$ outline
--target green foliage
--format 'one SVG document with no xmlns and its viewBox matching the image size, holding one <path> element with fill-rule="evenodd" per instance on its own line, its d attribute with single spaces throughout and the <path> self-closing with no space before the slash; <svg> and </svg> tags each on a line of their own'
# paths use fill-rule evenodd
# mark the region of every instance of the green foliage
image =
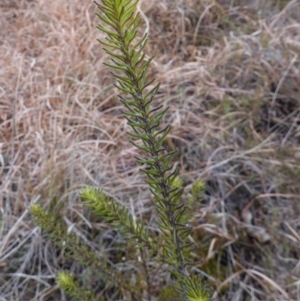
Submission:
<svg viewBox="0 0 300 301">
<path fill-rule="evenodd" d="M 109 222 L 114 222 L 118 226 L 124 228 L 124 232 L 130 233 L 132 235 L 132 239 L 134 239 L 138 242 L 140 246 L 146 246 L 151 247 L 154 251 L 156 248 L 147 230 L 139 221 L 134 220 L 132 216 L 128 210 L 124 207 L 120 208 L 112 197 L 106 195 L 103 191 L 96 189 L 92 187 L 87 187 L 80 192 L 80 196 L 85 200 L 84 204 L 91 208 L 96 214 L 104 218 Z"/>
<path fill-rule="evenodd" d="M 47 213 L 40 205 L 34 204 L 30 206 L 29 210 L 35 222 L 51 239 L 56 246 L 63 251 L 64 255 L 69 259 L 77 261 L 78 263 L 87 268 L 92 268 L 94 273 L 99 276 L 99 281 L 106 282 L 109 280 L 113 279 L 116 284 L 120 287 L 126 287 L 127 291 L 135 292 L 136 290 L 129 282 L 126 278 L 122 278 L 118 270 L 114 270 L 112 266 L 108 263 L 105 255 L 93 250 L 81 241 L 79 239 L 74 233 L 68 231 L 67 227 L 52 213 Z"/>
<path fill-rule="evenodd" d="M 116 86 L 120 91 L 119 98 L 125 109 L 123 114 L 132 130 L 128 133 L 132 138 L 131 143 L 144 152 L 145 156 L 137 156 L 136 160 L 142 165 L 141 171 L 146 175 L 148 184 L 154 198 L 153 202 L 159 217 L 158 227 L 161 235 L 152 235 L 141 222 L 133 218 L 129 211 L 101 190 L 90 187 L 83 189 L 80 193 L 85 205 L 108 222 L 113 224 L 131 239 L 139 253 L 136 265 L 143 270 L 142 274 L 145 279 L 136 278 L 138 282 L 136 292 L 141 296 L 146 290 L 149 301 L 151 298 L 151 270 L 148 265 L 149 256 L 153 257 L 163 265 L 168 265 L 168 269 L 176 280 L 178 292 L 188 301 L 206 301 L 210 300 L 208 291 L 200 278 L 191 275 L 189 254 L 194 244 L 191 238 L 191 226 L 187 223 L 188 217 L 187 211 L 189 206 L 182 201 L 183 189 L 183 184 L 178 175 L 179 169 L 172 166 L 171 162 L 175 152 L 167 150 L 163 145 L 165 140 L 171 129 L 170 125 L 160 129 L 161 122 L 167 111 L 163 106 L 152 107 L 153 100 L 159 88 L 159 84 L 149 88 L 155 79 L 147 80 L 147 72 L 152 58 L 147 59 L 143 51 L 147 42 L 146 33 L 139 41 L 135 42 L 141 18 L 135 11 L 138 2 L 130 0 L 102 0 L 102 4 L 97 4 L 100 11 L 97 15 L 108 27 L 99 24 L 98 28 L 107 35 L 106 39 L 99 42 L 105 46 L 104 50 L 110 55 L 111 61 L 104 64 L 115 70 L 110 73 L 118 80 Z M 116 285 L 124 289 L 135 292 L 128 280 L 108 265 L 104 258 L 78 241 L 76 236 L 67 232 L 61 224 L 56 222 L 54 217 L 46 213 L 39 205 L 32 205 L 30 210 L 39 226 L 50 235 L 53 240 L 60 245 L 63 238 L 69 256 L 77 259 L 81 263 L 102 271 L 104 275 L 104 279 L 109 278 L 113 281 L 117 278 Z M 63 272 L 58 275 L 57 280 L 61 287 L 71 296 L 78 298 L 78 287 L 71 276 Z M 202 182 L 198 181 L 192 186 L 192 201 L 200 200 L 205 187 Z"/>
<path fill-rule="evenodd" d="M 113 64 L 105 63 L 112 68 L 123 71 L 123 76 L 111 71 L 112 75 L 118 79 L 118 88 L 131 96 L 125 98 L 120 95 L 120 100 L 128 110 L 122 112 L 133 130 L 127 134 L 142 141 L 142 145 L 131 140 L 131 143 L 147 153 L 148 157 L 136 157 L 137 161 L 147 167 L 140 170 L 148 176 L 147 182 L 154 196 L 156 208 L 161 220 L 159 224 L 160 229 L 165 235 L 163 251 L 167 261 L 172 267 L 176 267 L 175 272 L 188 276 L 188 271 L 186 265 L 185 253 L 191 245 L 187 238 L 190 233 L 191 228 L 180 220 L 186 208 L 180 201 L 183 191 L 181 187 L 171 185 L 178 174 L 178 169 L 172 169 L 169 164 L 174 152 L 167 152 L 163 147 L 163 143 L 171 128 L 169 124 L 164 129 L 158 129 L 167 109 L 162 110 L 162 106 L 151 108 L 152 101 L 159 88 L 159 84 L 152 88 L 149 92 L 145 92 L 146 87 L 151 84 L 153 80 L 147 82 L 146 78 L 148 68 L 152 58 L 144 61 L 145 57 L 142 53 L 147 41 L 146 33 L 136 45 L 132 43 L 137 34 L 137 29 L 140 22 L 139 14 L 133 14 L 138 2 L 124 1 L 111 1 L 105 0 L 103 5 L 98 6 L 102 13 L 98 15 L 100 19 L 113 28 L 113 32 L 100 24 L 98 28 L 107 34 L 106 41 L 99 41 L 104 45 L 119 51 L 118 55 L 107 48 L 103 48 L 111 57 Z"/>
<path fill-rule="evenodd" d="M 202 279 L 197 276 L 192 275 L 192 276 L 185 278 L 181 283 L 177 283 L 177 285 L 170 286 L 166 286 L 161 292 L 159 298 L 160 301 L 181 301 L 185 300 L 192 301 L 209 301 L 211 300 L 208 294 L 209 289 L 204 289 L 205 285 Z"/>
<path fill-rule="evenodd" d="M 166 136 L 170 131 L 170 124 L 162 129 L 158 129 L 167 109 L 161 110 L 162 106 L 151 109 L 150 105 L 159 88 L 159 84 L 146 93 L 145 90 L 153 81 L 146 82 L 147 71 L 152 58 L 144 61 L 145 57 L 142 53 L 147 41 L 147 35 L 144 35 L 140 41 L 133 45 L 132 43 L 137 34 L 137 28 L 141 20 L 134 12 L 137 2 L 125 1 L 109 1 L 105 0 L 103 5 L 98 6 L 102 13 L 98 15 L 100 19 L 113 28 L 113 31 L 101 25 L 97 27 L 108 35 L 105 41 L 99 41 L 104 45 L 120 51 L 118 55 L 107 48 L 103 48 L 111 57 L 113 64 L 106 63 L 109 67 L 125 72 L 124 76 L 111 72 L 118 81 L 117 87 L 123 92 L 130 94 L 129 98 L 119 95 L 120 100 L 128 110 L 123 113 L 133 131 L 128 133 L 131 137 L 142 140 L 142 146 L 131 140 L 131 143 L 148 154 L 147 158 L 137 157 L 137 161 L 148 167 L 141 170 L 147 175 L 150 188 L 156 200 L 155 204 L 161 219 L 159 226 L 161 230 L 166 236 L 163 248 L 169 263 L 173 266 L 177 266 L 179 272 L 188 275 L 183 252 L 190 246 L 186 238 L 191 228 L 180 223 L 180 218 L 186 209 L 179 203 L 183 190 L 179 187 L 171 185 L 178 174 L 178 168 L 168 173 L 171 169 L 169 163 L 174 152 L 166 152 L 162 145 Z"/>
<path fill-rule="evenodd" d="M 71 276 L 68 272 L 62 271 L 58 273 L 56 280 L 59 285 L 68 295 L 72 297 L 76 300 L 83 301 L 87 301 L 94 300 L 94 296 L 93 293 L 86 290 L 82 287 L 81 287 L 79 283 L 74 280 L 74 276 Z"/>
<path fill-rule="evenodd" d="M 194 182 L 192 186 L 191 192 L 193 199 L 198 200 L 202 200 L 203 198 L 204 192 L 206 188 L 205 184 L 201 181 L 198 180 Z"/>
<path fill-rule="evenodd" d="M 174 286 L 169 285 L 165 287 L 161 290 L 159 297 L 159 300 L 162 301 L 182 301 L 182 297 L 178 292 L 178 290 L 176 290 L 175 291 Z"/>
<path fill-rule="evenodd" d="M 183 284 L 185 295 L 185 299 L 189 301 L 209 301 L 211 300 L 206 289 L 204 289 L 205 285 L 199 277 L 196 277 L 192 276 L 190 277 L 185 279 Z"/>
</svg>

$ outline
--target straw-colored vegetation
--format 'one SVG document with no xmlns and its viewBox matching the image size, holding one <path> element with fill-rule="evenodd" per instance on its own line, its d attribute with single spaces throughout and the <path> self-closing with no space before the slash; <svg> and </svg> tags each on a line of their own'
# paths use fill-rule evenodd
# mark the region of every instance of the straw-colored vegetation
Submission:
<svg viewBox="0 0 300 301">
<path fill-rule="evenodd" d="M 192 219 L 194 238 L 200 246 L 191 253 L 196 263 L 194 269 L 208 279 L 217 300 L 285 300 L 299 300 L 300 266 L 300 85 L 300 1 L 198 0 L 173 1 L 165 0 L 140 0 L 139 9 L 144 21 L 142 28 L 150 34 L 145 53 L 155 56 L 149 72 L 162 84 L 154 103 L 170 107 L 163 123 L 172 125 L 172 131 L 166 143 L 170 150 L 178 148 L 177 160 L 184 188 L 188 192 L 195 180 L 202 180 L 206 188 L 202 201 L 196 205 Z M 129 130 L 121 111 L 122 107 L 117 98 L 118 90 L 111 85 L 115 82 L 104 63 L 109 60 L 95 39 L 103 37 L 96 28 L 98 21 L 95 16 L 96 6 L 89 0 L 58 0 L 48 1 L 3 0 L 0 4 L 0 198 L 0 300 L 68 300 L 58 288 L 55 279 L 58 271 L 69 270 L 84 284 L 87 278 L 78 276 L 90 273 L 77 262 L 71 260 L 46 237 L 32 221 L 27 209 L 30 204 L 37 202 L 50 209 L 69 227 L 69 231 L 95 249 L 111 248 L 111 262 L 118 262 L 126 252 L 118 232 L 106 222 L 87 212 L 78 198 L 78 191 L 87 185 L 99 186 L 119 200 L 137 217 L 147 216 L 150 227 L 157 216 L 151 205 L 151 196 L 135 158 L 141 151 L 131 145 L 125 132 Z M 168 300 L 168 274 L 157 274 L 152 292 L 154 298 Z M 87 283 L 92 286 L 98 298 L 113 298 L 112 284 Z M 124 291 L 124 298 L 130 298 Z"/>
</svg>

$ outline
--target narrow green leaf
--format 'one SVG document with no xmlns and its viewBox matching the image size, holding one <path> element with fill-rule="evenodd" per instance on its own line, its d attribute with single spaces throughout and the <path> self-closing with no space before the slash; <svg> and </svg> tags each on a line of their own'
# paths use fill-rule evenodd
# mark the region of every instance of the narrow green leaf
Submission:
<svg viewBox="0 0 300 301">
<path fill-rule="evenodd" d="M 151 148 L 146 146 L 142 146 L 135 143 L 134 141 L 130 140 L 131 143 L 138 148 L 145 151 L 149 153 L 151 153 Z"/>
<path fill-rule="evenodd" d="M 133 46 L 134 49 L 139 48 L 137 47 L 141 46 L 141 49 L 145 49 L 144 48 L 147 42 L 148 34 L 146 33 L 138 43 Z"/>
<path fill-rule="evenodd" d="M 126 83 L 130 84 L 132 83 L 131 79 L 130 79 L 127 77 L 121 76 L 112 71 L 110 73 L 116 78 L 122 81 L 122 82 L 126 82 Z"/>
<path fill-rule="evenodd" d="M 117 27 L 115 23 L 109 19 L 108 15 L 106 14 L 97 14 L 98 18 L 99 18 L 104 22 L 110 26 L 114 29 L 117 30 Z"/>
<path fill-rule="evenodd" d="M 132 18 L 134 14 L 134 12 L 126 11 L 125 11 L 124 15 L 120 17 L 120 23 L 123 28 L 129 20 L 132 19 Z"/>
<path fill-rule="evenodd" d="M 138 138 L 144 141 L 149 141 L 149 138 L 147 134 L 138 134 L 127 132 L 127 134 L 135 138 Z"/>
<path fill-rule="evenodd" d="M 119 66 L 112 64 L 104 62 L 103 64 L 114 69 L 122 70 L 123 71 L 127 71 L 127 67 L 121 66 Z"/>
<path fill-rule="evenodd" d="M 116 49 L 120 49 L 120 47 L 114 44 L 111 44 L 99 39 L 96 40 L 98 41 L 102 44 L 106 46 L 111 47 Z"/>
<path fill-rule="evenodd" d="M 118 34 L 111 31 L 101 25 L 97 25 L 99 26 L 97 28 L 106 33 L 110 36 L 117 38 L 118 38 Z"/>
</svg>

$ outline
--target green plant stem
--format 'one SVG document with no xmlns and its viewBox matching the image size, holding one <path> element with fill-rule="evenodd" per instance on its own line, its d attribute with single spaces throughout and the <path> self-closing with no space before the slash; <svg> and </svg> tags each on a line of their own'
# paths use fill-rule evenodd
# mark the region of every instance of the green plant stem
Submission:
<svg viewBox="0 0 300 301">
<path fill-rule="evenodd" d="M 178 224 L 174 215 L 173 203 L 172 200 L 171 193 L 173 189 L 168 183 L 166 171 L 163 164 L 160 159 L 160 152 L 163 150 L 158 148 L 157 137 L 156 139 L 157 134 L 154 130 L 153 126 L 150 125 L 149 120 L 149 111 L 148 106 L 145 102 L 145 95 L 142 93 L 145 86 L 141 86 L 140 80 L 135 72 L 124 71 L 134 89 L 133 98 L 141 115 L 137 118 L 142 125 L 147 138 L 147 144 L 144 142 L 145 147 L 149 147 L 149 152 L 151 155 L 153 162 L 153 166 L 157 172 L 157 177 L 160 181 L 159 186 L 166 210 L 165 214 L 166 214 L 170 224 L 175 247 L 176 248 L 175 252 L 179 263 L 179 271 L 185 276 L 190 276 L 186 266 L 185 257 L 183 253 L 183 248 L 184 242 L 180 236 L 178 230 Z M 123 60 L 128 70 L 134 70 L 137 68 L 132 63 L 132 56 L 130 56 L 132 50 L 126 42 L 125 35 L 120 25 L 122 22 L 121 18 L 114 1 L 111 1 L 116 20 L 115 27 L 116 35 L 115 37 L 118 42 L 119 48 L 124 55 Z M 149 64 L 151 60 L 148 60 L 147 64 Z M 131 125 L 134 131 L 135 127 Z M 161 216 L 162 220 L 165 216 Z M 161 215 L 160 210 L 159 213 Z"/>
</svg>

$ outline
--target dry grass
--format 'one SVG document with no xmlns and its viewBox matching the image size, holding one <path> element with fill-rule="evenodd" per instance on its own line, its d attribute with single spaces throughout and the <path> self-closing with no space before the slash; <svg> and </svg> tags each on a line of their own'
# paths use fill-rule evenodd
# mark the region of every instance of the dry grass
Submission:
<svg viewBox="0 0 300 301">
<path fill-rule="evenodd" d="M 145 28 L 150 35 L 147 53 L 156 55 L 150 72 L 163 84 L 156 101 L 171 107 L 165 122 L 172 123 L 173 131 L 167 143 L 170 148 L 178 147 L 182 174 L 187 190 L 195 179 L 201 179 L 207 186 L 205 202 L 199 205 L 193 220 L 200 247 L 193 255 L 201 262 L 195 268 L 208 277 L 215 290 L 216 300 L 242 301 L 247 300 L 300 300 L 300 184 L 300 79 L 299 68 L 300 46 L 300 1 L 276 1 L 188 0 L 184 1 L 144 0 L 139 4 L 145 20 Z M 77 234 L 85 237 L 85 225 L 90 225 L 83 215 L 83 209 L 77 197 L 78 190 L 87 184 L 100 186 L 124 202 L 131 198 L 140 200 L 135 205 L 136 214 L 151 210 L 148 203 L 151 199 L 134 160 L 137 150 L 130 145 L 125 134 L 127 128 L 109 71 L 102 63 L 108 58 L 96 41 L 102 35 L 96 28 L 95 7 L 91 0 L 72 1 L 68 0 L 2 0 L 0 6 L 0 204 L 1 213 L 0 226 L 0 300 L 66 300 L 53 281 L 57 271 L 66 267 L 78 273 L 79 267 L 61 257 L 30 220 L 27 209 L 31 202 L 38 201 L 55 208 L 68 225 L 76 224 Z"/>
</svg>

